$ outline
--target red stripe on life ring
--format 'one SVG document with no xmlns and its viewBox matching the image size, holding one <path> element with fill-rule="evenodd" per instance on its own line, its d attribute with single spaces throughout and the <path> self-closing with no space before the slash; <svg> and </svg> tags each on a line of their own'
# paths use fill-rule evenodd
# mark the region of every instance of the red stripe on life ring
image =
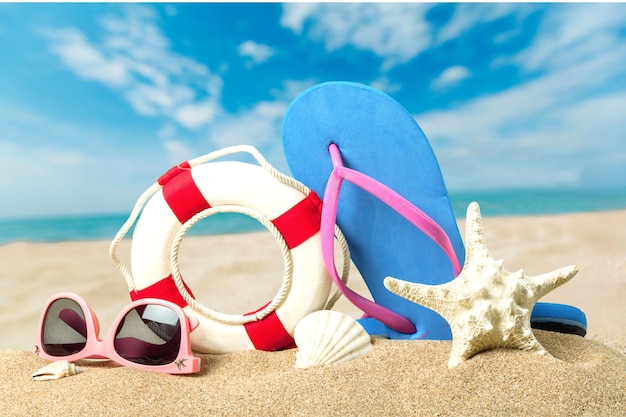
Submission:
<svg viewBox="0 0 626 417">
<path fill-rule="evenodd" d="M 250 340 L 253 344 L 256 350 L 273 351 L 296 347 L 294 338 L 286 331 L 275 310 L 261 320 L 247 323 L 244 326 Z M 247 315 L 254 314 L 255 312 L 244 314 Z M 264 306 L 257 310 L 258 311 L 266 307 Z"/>
<path fill-rule="evenodd" d="M 313 236 L 320 230 L 322 202 L 315 192 L 311 191 L 305 198 L 281 215 L 272 221 L 283 237 L 289 249 L 293 249 Z"/>
<path fill-rule="evenodd" d="M 204 197 L 194 181 L 191 172 L 188 168 L 189 164 L 185 163 L 171 169 L 159 179 L 159 184 L 161 184 L 164 198 L 167 203 L 181 224 L 183 224 L 196 214 L 211 207 Z"/>
<path fill-rule="evenodd" d="M 189 162 L 185 161 L 176 166 L 172 167 L 157 180 L 158 184 L 162 186 L 168 182 L 174 177 L 178 175 L 180 172 L 185 170 L 187 171 L 191 169 Z"/>
<path fill-rule="evenodd" d="M 152 298 L 160 299 L 169 301 L 183 308 L 188 305 L 184 299 L 176 286 L 172 275 L 158 281 L 152 285 L 141 290 L 130 291 L 131 300 L 134 301 L 139 299 Z M 195 298 L 190 290 L 184 282 L 182 283 L 191 297 Z"/>
</svg>

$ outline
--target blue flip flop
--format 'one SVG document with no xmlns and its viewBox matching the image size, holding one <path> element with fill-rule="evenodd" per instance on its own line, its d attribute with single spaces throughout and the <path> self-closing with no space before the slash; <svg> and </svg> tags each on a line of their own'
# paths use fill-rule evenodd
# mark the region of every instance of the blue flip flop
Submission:
<svg viewBox="0 0 626 417">
<path fill-rule="evenodd" d="M 324 256 L 329 272 L 348 299 L 365 312 L 366 317 L 359 320 L 369 333 L 397 339 L 451 339 L 451 333 L 447 322 L 435 312 L 389 292 L 382 282 L 387 275 L 409 281 L 435 285 L 451 281 L 459 272 L 464 260 L 465 251 L 436 157 L 428 141 L 411 115 L 397 102 L 382 92 L 360 84 L 344 82 L 330 82 L 314 86 L 297 97 L 289 107 L 283 123 L 283 148 L 293 176 L 324 198 L 322 221 L 322 239 Z M 335 221 L 343 233 L 349 246 L 352 259 L 366 283 L 374 301 L 367 300 L 343 285 L 334 267 L 332 232 Z M 585 314 L 574 307 L 550 308 L 551 303 L 543 305 L 540 315 L 534 317 L 553 324 L 575 325 L 577 330 L 586 329 Z"/>
</svg>

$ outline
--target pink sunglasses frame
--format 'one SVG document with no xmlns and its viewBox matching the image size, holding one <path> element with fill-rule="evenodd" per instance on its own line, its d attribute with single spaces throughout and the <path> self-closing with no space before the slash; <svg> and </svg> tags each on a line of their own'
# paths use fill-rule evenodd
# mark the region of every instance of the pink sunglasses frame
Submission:
<svg viewBox="0 0 626 417">
<path fill-rule="evenodd" d="M 134 301 L 127 305 L 118 315 L 114 321 L 105 339 L 101 339 L 99 335 L 100 327 L 98 319 L 94 312 L 83 298 L 73 293 L 60 293 L 51 297 L 46 303 L 39 319 L 33 353 L 42 358 L 54 361 L 62 360 L 73 361 L 84 359 L 107 359 L 112 360 L 121 365 L 153 372 L 157 372 L 173 374 L 186 374 L 195 373 L 200 370 L 201 358 L 194 357 L 191 349 L 190 334 L 199 324 L 196 318 L 188 317 L 180 307 L 166 300 L 146 298 Z M 114 346 L 115 332 L 124 317 L 134 308 L 147 304 L 160 305 L 171 309 L 177 314 L 181 325 L 181 337 L 180 346 L 175 360 L 168 364 L 162 365 L 145 365 L 136 363 L 123 358 L 116 351 Z M 53 356 L 46 353 L 43 348 L 43 339 L 44 321 L 51 306 L 55 301 L 65 298 L 75 301 L 83 310 L 85 317 L 85 323 L 87 332 L 85 346 L 81 351 L 71 355 L 63 356 Z"/>
</svg>

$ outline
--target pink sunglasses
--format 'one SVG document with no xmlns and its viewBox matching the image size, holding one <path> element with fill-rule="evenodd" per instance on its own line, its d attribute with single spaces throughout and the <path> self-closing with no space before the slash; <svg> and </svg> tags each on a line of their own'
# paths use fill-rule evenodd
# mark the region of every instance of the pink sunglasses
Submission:
<svg viewBox="0 0 626 417">
<path fill-rule="evenodd" d="M 154 299 L 143 299 L 132 302 L 122 310 L 115 320 L 105 341 L 99 338 L 99 321 L 84 299 L 74 293 L 61 293 L 49 298 L 40 317 L 34 353 L 43 358 L 51 360 L 108 359 L 125 366 L 151 371 L 175 374 L 197 373 L 200 368 L 200 359 L 192 355 L 190 340 L 190 332 L 198 326 L 198 320 L 186 316 L 180 307 L 166 300 Z"/>
</svg>

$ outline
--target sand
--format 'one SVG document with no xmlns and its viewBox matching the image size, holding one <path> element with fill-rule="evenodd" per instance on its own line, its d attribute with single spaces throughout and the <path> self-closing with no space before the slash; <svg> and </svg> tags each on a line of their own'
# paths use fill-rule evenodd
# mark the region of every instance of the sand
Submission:
<svg viewBox="0 0 626 417">
<path fill-rule="evenodd" d="M 16 243 L 0 246 L 0 354 L 2 358 L 0 416 L 205 416 L 216 415 L 379 416 L 383 415 L 450 416 L 626 416 L 626 210 L 553 216 L 511 217 L 488 217 L 483 219 L 487 242 L 495 258 L 504 259 L 507 271 L 521 269 L 532 276 L 574 263 L 581 269 L 574 279 L 541 300 L 573 304 L 587 313 L 589 330 L 586 338 L 536 330 L 536 337 L 552 357 L 501 348 L 480 354 L 454 369 L 447 369 L 451 341 L 392 341 L 376 338 L 371 353 L 351 362 L 304 370 L 294 369 L 295 349 L 278 352 L 246 352 L 223 355 L 197 354 L 202 360 L 202 371 L 192 376 L 170 376 L 121 367 L 111 362 L 83 363 L 84 373 L 56 381 L 34 382 L 29 375 L 47 362 L 30 353 L 41 307 L 51 295 L 65 290 L 82 294 L 98 315 L 104 336 L 118 311 L 129 301 L 126 283 L 108 257 L 108 242 Z M 200 301 L 221 312 L 239 313 L 256 308 L 272 297 L 279 287 L 282 274 L 282 257 L 269 233 L 186 238 L 181 249 L 181 271 Z M 366 295 L 367 291 L 354 268 L 349 286 Z M 334 308 L 358 318 L 359 312 L 343 299 Z M 124 241 L 119 253 L 127 254 L 130 242 Z"/>
</svg>

